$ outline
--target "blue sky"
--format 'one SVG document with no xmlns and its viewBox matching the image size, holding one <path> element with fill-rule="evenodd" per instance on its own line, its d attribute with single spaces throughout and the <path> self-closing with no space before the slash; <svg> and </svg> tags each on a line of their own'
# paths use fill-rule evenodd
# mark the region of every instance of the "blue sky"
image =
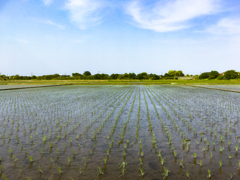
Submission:
<svg viewBox="0 0 240 180">
<path fill-rule="evenodd" d="M 87 70 L 93 73 L 118 73 L 133 72 L 138 73 L 143 72 L 161 74 L 171 70 L 182 70 L 186 74 L 198 74 L 205 71 L 216 70 L 220 72 L 231 69 L 240 70 L 240 0 L 152 0 L 148 1 L 138 0 L 25 0 L 0 0 L 0 70 L 2 74 L 38 75 L 59 73 L 60 74 L 70 74 L 74 72 L 82 73 Z"/>
</svg>

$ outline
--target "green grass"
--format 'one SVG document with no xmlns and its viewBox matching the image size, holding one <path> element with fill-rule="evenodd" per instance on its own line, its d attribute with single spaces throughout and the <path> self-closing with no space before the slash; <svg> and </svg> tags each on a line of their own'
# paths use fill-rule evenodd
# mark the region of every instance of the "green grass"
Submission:
<svg viewBox="0 0 240 180">
<path fill-rule="evenodd" d="M 200 85 L 198 84 L 205 85 L 212 85 L 221 84 L 225 85 L 232 84 L 239 84 L 240 86 L 240 79 L 237 79 L 233 80 L 141 80 L 143 81 L 137 80 L 16 80 L 0 81 L 0 85 L 105 85 L 111 85 L 138 84 L 146 84 L 144 85 L 151 84 L 173 84 L 171 83 L 186 85 Z"/>
</svg>

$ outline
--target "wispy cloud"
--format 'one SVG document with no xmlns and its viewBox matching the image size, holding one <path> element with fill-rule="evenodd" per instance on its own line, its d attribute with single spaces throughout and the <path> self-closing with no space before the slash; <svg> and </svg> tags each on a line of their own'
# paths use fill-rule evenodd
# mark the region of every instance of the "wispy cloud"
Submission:
<svg viewBox="0 0 240 180">
<path fill-rule="evenodd" d="M 96 25 L 101 23 L 101 21 L 102 17 L 101 17 L 100 13 L 102 9 L 105 5 L 104 5 L 103 1 L 91 0 L 68 0 L 65 6 L 70 12 L 70 17 L 72 22 L 77 25 L 80 29 L 84 29 L 90 26 Z"/>
<path fill-rule="evenodd" d="M 210 15 L 216 13 L 220 11 L 220 0 L 172 0 L 165 3 L 159 2 L 155 4 L 155 6 L 150 10 L 145 8 L 141 5 L 139 1 L 134 1 L 130 3 L 127 7 L 127 13 L 132 16 L 133 19 L 136 26 L 141 28 L 153 30 L 159 32 L 164 32 L 175 31 L 186 28 L 190 27 L 189 20 L 202 16 L 206 15 Z"/>
<path fill-rule="evenodd" d="M 65 27 L 52 21 L 48 20 L 42 20 L 41 22 L 45 24 L 47 24 L 55 26 L 62 29 L 65 29 Z"/>
<path fill-rule="evenodd" d="M 207 29 L 207 33 L 208 32 L 212 34 L 219 35 L 240 35 L 240 18 L 232 18 L 228 17 L 228 18 L 221 19 L 217 24 Z"/>
<path fill-rule="evenodd" d="M 45 5 L 49 5 L 53 3 L 53 0 L 43 0 L 43 2 Z"/>
</svg>

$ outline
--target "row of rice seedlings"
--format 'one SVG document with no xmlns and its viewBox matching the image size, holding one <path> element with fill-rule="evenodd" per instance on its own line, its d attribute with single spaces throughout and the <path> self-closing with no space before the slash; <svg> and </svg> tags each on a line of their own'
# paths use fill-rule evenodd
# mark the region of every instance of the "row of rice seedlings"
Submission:
<svg viewBox="0 0 240 180">
<path fill-rule="evenodd" d="M 150 128 L 152 135 L 152 140 L 153 146 L 155 149 L 155 155 L 158 151 L 156 141 L 154 132 L 153 131 L 151 119 L 149 112 L 148 104 L 146 98 L 144 90 L 143 92 L 144 98 L 147 111 L 147 114 Z M 160 156 L 159 156 L 161 162 L 162 168 L 163 166 L 164 173 L 161 175 L 163 175 L 163 179 L 169 178 L 168 177 L 170 171 L 163 165 L 164 163 L 164 159 Z M 162 155 L 161 154 L 161 153 L 159 150 L 159 155 Z M 146 88 L 145 91 L 147 92 Z"/>
<path fill-rule="evenodd" d="M 128 96 L 125 102 L 122 106 L 120 111 L 116 117 L 114 123 L 114 124 L 111 131 L 110 132 L 108 137 L 106 138 L 109 139 L 110 139 L 111 136 L 114 132 L 114 130 L 116 126 L 117 122 L 119 118 L 122 113 L 123 109 L 126 105 L 135 89 L 131 89 L 131 91 L 129 95 L 127 94 L 124 96 L 114 108 L 114 110 L 119 106 L 121 101 L 124 99 L 125 99 L 126 95 L 128 95 Z M 111 143 L 109 143 L 109 149 L 107 151 L 107 157 L 108 158 L 104 159 L 104 168 L 106 171 L 107 167 L 107 162 L 109 159 L 109 155 L 110 157 L 111 150 L 114 144 L 114 141 L 113 138 Z M 99 172 L 98 175 L 102 175 L 105 173 L 103 173 L 101 168 L 99 166 L 98 168 Z M 112 112 L 111 115 L 113 112 L 112 110 Z"/>
<path fill-rule="evenodd" d="M 139 104 L 137 118 L 136 134 L 135 137 L 136 137 L 136 141 L 137 141 L 139 136 L 139 132 L 140 124 L 139 125 L 140 118 L 141 104 L 141 94 L 140 96 L 141 92 L 140 94 L 141 89 L 139 87 L 139 103 L 138 101 Z"/>
</svg>

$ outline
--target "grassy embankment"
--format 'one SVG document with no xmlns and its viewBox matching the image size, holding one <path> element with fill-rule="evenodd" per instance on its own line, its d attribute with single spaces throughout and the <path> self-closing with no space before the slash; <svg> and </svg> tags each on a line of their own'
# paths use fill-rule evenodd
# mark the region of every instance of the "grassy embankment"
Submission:
<svg viewBox="0 0 240 180">
<path fill-rule="evenodd" d="M 141 80 L 143 81 L 137 80 L 9 80 L 7 81 L 0 81 L 0 85 L 90 85 L 88 84 L 95 85 L 111 85 L 138 84 L 146 84 L 144 85 L 151 84 L 173 84 L 171 83 L 186 85 L 214 85 L 221 84 L 225 85 L 236 84 L 240 85 L 240 80 Z"/>
</svg>

